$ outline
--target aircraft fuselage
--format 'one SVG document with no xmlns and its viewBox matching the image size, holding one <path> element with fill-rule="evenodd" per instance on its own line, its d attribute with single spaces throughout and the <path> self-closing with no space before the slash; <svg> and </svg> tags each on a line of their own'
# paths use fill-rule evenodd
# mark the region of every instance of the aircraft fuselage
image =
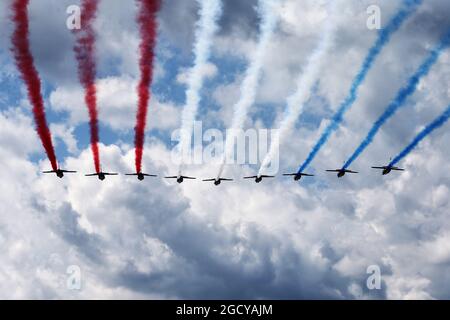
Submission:
<svg viewBox="0 0 450 320">
<path fill-rule="evenodd" d="M 184 180 L 183 177 L 179 177 L 178 179 L 177 177 L 177 183 L 181 184 Z"/>
<path fill-rule="evenodd" d="M 139 179 L 137 180 L 143 181 L 145 178 L 143 174 L 142 173 L 138 173 L 137 178 Z"/>
<path fill-rule="evenodd" d="M 62 178 L 64 177 L 64 173 L 60 170 L 57 170 L 56 173 L 57 177 Z"/>
<path fill-rule="evenodd" d="M 255 180 L 256 183 L 260 183 L 262 181 L 262 177 L 256 177 Z"/>
<path fill-rule="evenodd" d="M 339 171 L 337 175 L 338 178 L 340 178 L 344 176 L 345 176 L 346 172 L 344 171 Z"/>
<path fill-rule="evenodd" d="M 215 180 L 214 182 L 214 186 L 215 185 L 217 186 L 221 184 L 221 180 Z"/>
<path fill-rule="evenodd" d="M 383 170 L 382 174 L 385 175 L 389 174 L 391 172 L 392 168 L 387 168 L 383 169 Z"/>
</svg>

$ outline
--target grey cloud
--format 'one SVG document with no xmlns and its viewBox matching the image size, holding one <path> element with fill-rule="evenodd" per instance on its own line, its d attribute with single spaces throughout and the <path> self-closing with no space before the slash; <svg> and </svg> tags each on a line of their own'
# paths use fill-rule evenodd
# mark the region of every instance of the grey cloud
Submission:
<svg viewBox="0 0 450 320">
<path fill-rule="evenodd" d="M 80 253 L 85 255 L 93 262 L 98 264 L 104 262 L 103 254 L 101 249 L 104 245 L 98 236 L 88 234 L 84 229 L 80 227 L 79 222 L 80 215 L 75 211 L 73 209 L 70 204 L 66 203 L 58 210 L 55 223 L 53 227 L 56 233 L 60 234 L 62 239 L 66 241 L 69 245 L 77 247 Z"/>
<path fill-rule="evenodd" d="M 197 18 L 198 3 L 194 0 L 184 1 L 186 0 L 176 0 L 172 1 L 163 1 L 163 5 L 159 15 L 161 23 L 161 29 L 164 35 L 170 39 L 173 44 L 180 47 L 184 52 L 188 54 L 190 50 L 194 35 L 195 22 Z M 223 2 L 223 13 L 219 23 L 219 36 L 230 36 L 237 33 L 245 37 L 255 37 L 258 31 L 259 19 L 257 12 L 257 0 L 240 1 L 238 0 L 227 0 Z"/>
</svg>

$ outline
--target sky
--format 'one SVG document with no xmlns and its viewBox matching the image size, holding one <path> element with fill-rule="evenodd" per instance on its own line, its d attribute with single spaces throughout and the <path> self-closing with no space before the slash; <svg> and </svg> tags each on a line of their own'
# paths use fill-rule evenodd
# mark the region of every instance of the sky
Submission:
<svg viewBox="0 0 450 320">
<path fill-rule="evenodd" d="M 450 50 L 444 51 L 403 108 L 382 127 L 376 139 L 350 168 L 361 173 L 339 179 L 323 170 L 340 168 L 397 92 L 450 27 L 450 1 L 426 0 L 392 37 L 375 62 L 343 122 L 308 168 L 316 177 L 295 182 L 279 175 L 297 170 L 347 94 L 354 76 L 377 36 L 377 30 L 368 30 L 366 8 L 375 3 L 381 10 L 381 25 L 385 25 L 398 9 L 401 1 L 379 0 L 340 1 L 336 14 L 335 38 L 302 113 L 280 146 L 280 170 L 277 178 L 257 184 L 241 177 L 256 174 L 258 165 L 227 165 L 226 176 L 237 180 L 217 187 L 200 181 L 178 184 L 160 177 L 176 174 L 177 165 L 171 161 L 173 132 L 180 127 L 180 117 L 185 101 L 186 75 L 194 60 L 192 52 L 199 7 L 196 0 L 165 0 L 158 15 L 159 29 L 143 165 L 146 172 L 158 174 L 159 178 L 141 182 L 121 175 L 102 182 L 82 176 L 94 170 L 89 144 L 88 118 L 73 52 L 74 36 L 66 27 L 66 8 L 79 0 L 32 0 L 29 8 L 31 47 L 42 82 L 48 120 L 61 167 L 81 172 L 61 180 L 39 172 L 51 169 L 36 133 L 25 88 L 12 58 L 10 37 L 14 27 L 9 18 L 11 0 L 0 1 L 0 247 L 0 298 L 13 299 L 195 299 L 199 298 L 250 299 L 450 299 L 450 133 L 448 125 L 436 131 L 398 165 L 407 171 L 383 176 L 369 166 L 385 165 L 412 140 L 414 136 L 447 107 L 450 100 Z M 134 0 L 102 0 L 94 27 L 97 35 L 97 75 L 102 165 L 106 171 L 126 173 L 134 171 L 133 138 L 137 96 L 139 31 L 135 19 L 137 8 Z M 326 18 L 326 0 L 280 0 L 276 11 L 279 21 L 266 52 L 255 103 L 250 109 L 244 128 L 273 129 L 283 115 L 287 97 L 296 90 L 296 80 L 318 43 Z M 258 41 L 259 23 L 256 0 L 224 0 L 218 31 L 214 38 L 197 116 L 205 129 L 214 128 L 223 131 L 230 125 L 243 78 Z M 216 177 L 216 164 L 189 165 L 184 173 L 201 178 Z M 375 265 L 381 269 L 381 289 L 369 290 L 366 284 L 368 267 Z M 68 266 L 79 266 L 82 286 L 76 291 L 67 286 Z"/>
</svg>

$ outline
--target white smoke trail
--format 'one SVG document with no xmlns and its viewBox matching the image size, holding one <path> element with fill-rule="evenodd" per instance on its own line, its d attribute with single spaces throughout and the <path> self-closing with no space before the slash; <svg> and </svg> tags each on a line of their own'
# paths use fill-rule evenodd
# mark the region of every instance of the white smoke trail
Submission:
<svg viewBox="0 0 450 320">
<path fill-rule="evenodd" d="M 245 76 L 240 89 L 240 98 L 234 106 L 234 112 L 230 129 L 239 129 L 243 127 L 249 108 L 253 105 L 256 96 L 256 92 L 260 78 L 266 50 L 271 40 L 278 21 L 278 16 L 276 12 L 276 8 L 277 0 L 259 0 L 258 10 L 261 18 L 260 33 L 259 39 L 255 53 L 246 71 Z M 218 174 L 218 178 L 220 178 L 223 172 L 226 161 L 230 155 L 234 147 L 229 135 L 227 135 L 222 161 Z"/>
<path fill-rule="evenodd" d="M 332 4 L 329 4 L 329 11 L 325 26 L 318 44 L 316 48 L 309 58 L 304 70 L 297 79 L 297 89 L 292 95 L 287 98 L 286 102 L 287 106 L 282 119 L 279 124 L 272 141 L 276 141 L 270 145 L 269 151 L 262 162 L 258 175 L 263 174 L 270 164 L 278 152 L 278 145 L 286 135 L 292 128 L 303 110 L 304 105 L 310 96 L 312 88 L 318 76 L 322 69 L 323 63 L 328 52 L 334 41 L 336 24 L 334 16 L 337 11 L 337 5 L 338 1 L 334 0 Z"/>
<path fill-rule="evenodd" d="M 217 22 L 222 13 L 222 4 L 221 0 L 196 0 L 200 6 L 199 19 L 196 24 L 195 39 L 196 39 L 193 50 L 195 57 L 194 65 L 191 69 L 188 74 L 186 97 L 186 102 L 182 114 L 182 122 L 180 130 L 180 136 L 179 151 L 183 159 L 180 165 L 179 171 L 181 172 L 181 168 L 184 159 L 184 155 L 190 150 L 193 127 L 197 112 L 198 106 L 200 102 L 200 91 L 203 85 L 205 74 L 205 69 L 211 54 L 211 47 L 213 38 L 218 29 Z"/>
</svg>

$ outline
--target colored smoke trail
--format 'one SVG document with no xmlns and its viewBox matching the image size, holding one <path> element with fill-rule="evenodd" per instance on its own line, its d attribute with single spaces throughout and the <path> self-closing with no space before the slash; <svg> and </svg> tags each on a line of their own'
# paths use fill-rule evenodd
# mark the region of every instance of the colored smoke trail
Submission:
<svg viewBox="0 0 450 320">
<path fill-rule="evenodd" d="M 43 98 L 41 94 L 41 81 L 34 64 L 34 60 L 31 52 L 29 40 L 29 29 L 28 8 L 29 0 L 15 0 L 12 4 L 12 18 L 15 28 L 11 38 L 12 44 L 12 50 L 17 67 L 27 88 L 28 97 L 32 106 L 32 110 L 36 126 L 36 130 L 51 164 L 53 170 L 57 170 L 58 166 L 50 131 L 47 124 Z"/>
<path fill-rule="evenodd" d="M 437 118 L 429 124 L 421 131 L 419 132 L 409 145 L 398 154 L 389 164 L 390 167 L 395 165 L 404 158 L 412 151 L 413 151 L 420 142 L 435 130 L 443 126 L 447 122 L 450 117 L 450 104 L 445 111 Z"/>
<path fill-rule="evenodd" d="M 135 164 L 137 173 L 142 172 L 142 161 L 145 138 L 145 131 L 148 106 L 151 95 L 150 88 L 153 78 L 153 74 L 154 52 L 156 43 L 157 31 L 157 13 L 160 7 L 160 0 L 139 0 L 140 7 L 137 19 L 139 26 L 141 41 L 139 49 L 140 51 L 140 59 L 139 64 L 141 77 L 137 88 L 138 96 L 138 105 L 136 118 L 135 135 Z"/>
<path fill-rule="evenodd" d="M 205 68 L 209 60 L 211 53 L 211 47 L 214 36 L 218 29 L 217 22 L 222 13 L 222 5 L 221 0 L 196 0 L 200 6 L 199 19 L 196 25 L 194 49 L 193 50 L 195 57 L 194 65 L 191 69 L 188 74 L 186 97 L 186 102 L 182 114 L 180 136 L 179 150 L 183 160 L 185 160 L 185 155 L 189 152 L 191 145 L 191 140 L 194 122 L 196 117 L 197 111 L 201 98 L 200 93 L 205 77 Z M 181 171 L 182 161 L 179 170 Z"/>
<path fill-rule="evenodd" d="M 278 143 L 272 143 L 269 150 L 262 163 L 258 174 L 262 175 L 278 152 L 278 145 L 295 124 L 304 107 L 304 105 L 309 98 L 311 90 L 322 68 L 324 60 L 329 50 L 333 43 L 336 29 L 334 15 L 336 14 L 338 1 L 334 1 L 330 6 L 325 27 L 320 38 L 318 45 L 314 51 L 310 56 L 304 70 L 297 80 L 297 90 L 286 100 L 287 104 L 284 115 L 278 127 L 279 128 L 274 139 Z"/>
<path fill-rule="evenodd" d="M 275 6 L 278 1 L 272 0 L 260 0 L 258 8 L 259 14 L 261 19 L 260 32 L 259 38 L 256 50 L 246 71 L 245 76 L 240 89 L 240 98 L 234 106 L 234 114 L 232 120 L 231 129 L 239 129 L 243 127 L 249 109 L 255 101 L 257 88 L 260 78 L 266 52 L 271 40 L 278 21 L 278 17 Z M 225 144 L 225 150 L 219 170 L 218 177 L 220 178 L 224 169 L 226 161 L 232 152 L 234 147 L 231 137 L 227 134 L 227 140 Z"/>
<path fill-rule="evenodd" d="M 407 85 L 401 88 L 394 100 L 390 103 L 383 113 L 375 122 L 365 138 L 343 166 L 346 170 L 372 142 L 379 130 L 386 122 L 389 119 L 395 114 L 397 110 L 403 106 L 407 98 L 414 93 L 420 80 L 429 73 L 430 69 L 436 62 L 442 52 L 450 43 L 450 29 L 449 31 L 440 42 L 437 47 L 434 48 L 429 55 L 423 62 L 413 76 L 408 80 Z"/>
<path fill-rule="evenodd" d="M 380 30 L 378 37 L 374 45 L 372 46 L 364 60 L 363 64 L 353 81 L 348 95 L 341 104 L 328 125 L 323 132 L 319 139 L 313 147 L 303 164 L 299 168 L 298 173 L 303 172 L 312 161 L 325 143 L 327 142 L 330 136 L 339 126 L 343 120 L 344 114 L 348 111 L 355 101 L 357 97 L 359 88 L 364 81 L 375 60 L 379 55 L 382 50 L 390 40 L 392 35 L 398 30 L 405 20 L 413 14 L 422 1 L 420 0 L 404 0 L 401 8 L 384 28 Z"/>
<path fill-rule="evenodd" d="M 85 91 L 85 102 L 88 109 L 90 121 L 89 121 L 91 140 L 91 147 L 93 155 L 95 169 L 98 174 L 101 170 L 100 165 L 100 158 L 98 145 L 99 141 L 98 115 L 97 106 L 97 91 L 95 81 L 96 73 L 95 50 L 95 41 L 96 39 L 93 24 L 96 15 L 98 4 L 98 0 L 82 0 L 81 21 L 81 29 L 73 29 L 76 36 L 76 43 L 74 49 L 75 54 L 78 64 L 78 72 L 81 83 Z"/>
</svg>

